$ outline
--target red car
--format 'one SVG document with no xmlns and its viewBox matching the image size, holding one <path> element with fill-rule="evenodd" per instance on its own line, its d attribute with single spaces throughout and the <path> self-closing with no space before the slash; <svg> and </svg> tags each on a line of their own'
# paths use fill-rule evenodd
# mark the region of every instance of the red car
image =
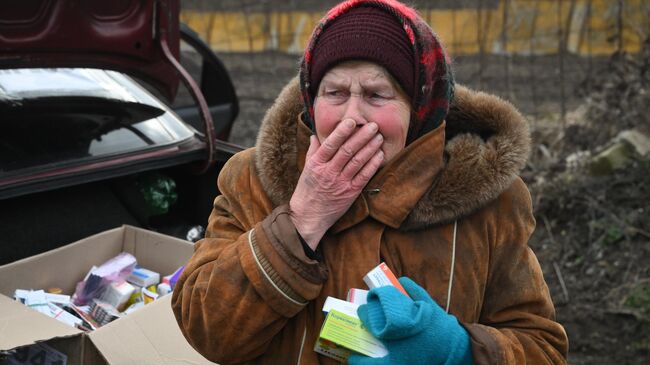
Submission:
<svg viewBox="0 0 650 365">
<path fill-rule="evenodd" d="M 238 113 L 238 100 L 228 73 L 219 59 L 190 29 L 179 24 L 179 0 L 88 1 L 84 0 L 48 1 L 24 1 L 0 4 L 0 265 L 33 255 L 122 224 L 130 224 L 194 240 L 200 238 L 214 198 L 217 194 L 216 176 L 226 160 L 242 148 L 227 142 L 231 127 Z M 188 92 L 189 105 L 181 106 L 174 102 L 181 83 Z M 192 60 L 194 77 L 182 66 Z"/>
</svg>

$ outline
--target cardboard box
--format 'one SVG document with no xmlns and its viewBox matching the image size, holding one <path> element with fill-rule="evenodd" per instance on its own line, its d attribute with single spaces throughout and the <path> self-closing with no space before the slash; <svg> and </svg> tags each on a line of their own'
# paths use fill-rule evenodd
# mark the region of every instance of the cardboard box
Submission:
<svg viewBox="0 0 650 365">
<path fill-rule="evenodd" d="M 64 293 L 72 294 L 76 285 L 93 265 L 98 265 L 124 251 L 134 255 L 140 265 L 162 273 L 172 273 L 189 259 L 193 252 L 193 246 L 190 242 L 130 226 L 124 226 L 97 234 L 60 248 L 11 263 L 0 267 L 0 353 L 6 351 L 38 342 L 42 342 L 68 356 L 68 364 L 211 364 L 188 344 L 179 329 L 171 309 L 171 295 L 166 296 L 125 317 L 110 323 L 93 332 L 85 333 L 29 308 L 12 299 L 15 289 L 41 289 L 60 286 Z"/>
</svg>

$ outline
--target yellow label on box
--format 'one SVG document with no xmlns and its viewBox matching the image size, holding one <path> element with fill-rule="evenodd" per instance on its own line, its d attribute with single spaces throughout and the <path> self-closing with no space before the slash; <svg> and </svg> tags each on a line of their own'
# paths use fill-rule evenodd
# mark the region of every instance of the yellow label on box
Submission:
<svg viewBox="0 0 650 365">
<path fill-rule="evenodd" d="M 320 338 L 334 343 L 338 345 L 367 356 L 378 358 L 386 356 L 388 352 L 382 343 L 366 330 L 359 318 L 351 316 L 331 308 L 327 316 L 320 333 Z"/>
</svg>

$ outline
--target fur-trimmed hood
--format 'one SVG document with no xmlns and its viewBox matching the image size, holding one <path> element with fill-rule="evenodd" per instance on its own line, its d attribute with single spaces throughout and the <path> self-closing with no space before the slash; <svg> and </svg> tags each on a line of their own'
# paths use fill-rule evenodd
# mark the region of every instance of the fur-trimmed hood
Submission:
<svg viewBox="0 0 650 365">
<path fill-rule="evenodd" d="M 510 186 L 526 163 L 530 149 L 530 137 L 528 123 L 512 104 L 498 97 L 457 85 L 446 121 L 445 165 L 428 191 L 416 205 L 402 226 L 406 229 L 414 229 L 454 220 L 469 214 L 486 205 Z M 265 116 L 256 143 L 256 167 L 265 191 L 273 203 L 277 205 L 288 203 L 297 183 L 299 174 L 296 139 L 298 135 L 296 124 L 303 109 L 297 77 L 287 84 Z"/>
</svg>

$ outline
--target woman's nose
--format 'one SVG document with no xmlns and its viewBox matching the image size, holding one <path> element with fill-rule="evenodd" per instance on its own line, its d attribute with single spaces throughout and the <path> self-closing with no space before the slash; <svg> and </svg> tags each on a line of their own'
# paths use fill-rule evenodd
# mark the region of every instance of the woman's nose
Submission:
<svg viewBox="0 0 650 365">
<path fill-rule="evenodd" d="M 358 126 L 366 124 L 368 122 L 365 117 L 363 110 L 363 98 L 361 95 L 353 94 L 348 98 L 345 108 L 346 107 L 342 120 L 348 119 L 349 118 L 355 120 Z"/>
</svg>

